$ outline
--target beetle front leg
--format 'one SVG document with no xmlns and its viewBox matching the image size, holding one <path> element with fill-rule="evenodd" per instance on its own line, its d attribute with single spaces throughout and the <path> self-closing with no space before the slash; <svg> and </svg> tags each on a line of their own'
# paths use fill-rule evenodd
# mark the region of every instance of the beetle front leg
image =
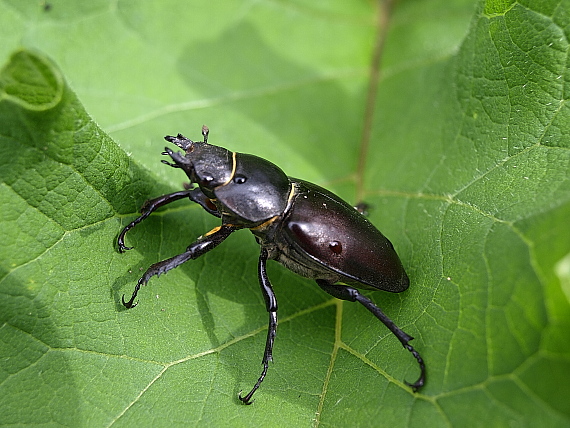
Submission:
<svg viewBox="0 0 570 428">
<path fill-rule="evenodd" d="M 118 239 L 118 250 L 122 253 L 133 248 L 134 247 L 126 247 L 124 243 L 124 239 L 127 232 L 148 217 L 153 212 L 159 208 L 174 201 L 188 197 L 190 200 L 200 205 L 209 213 L 217 217 L 221 217 L 221 216 L 216 207 L 209 198 L 206 197 L 199 187 L 194 189 L 189 189 L 164 195 L 154 199 L 146 201 L 141 208 L 141 216 L 130 223 L 120 232 Z"/>
<path fill-rule="evenodd" d="M 153 212 L 160 207 L 180 199 L 190 196 L 192 190 L 187 190 L 183 191 L 180 191 L 164 195 L 154 199 L 146 201 L 140 209 L 141 215 L 126 226 L 120 233 L 118 239 L 118 250 L 122 253 L 133 248 L 134 247 L 126 247 L 124 243 L 125 236 L 127 232 L 148 217 Z"/>
<path fill-rule="evenodd" d="M 203 207 L 208 213 L 217 217 L 221 219 L 221 214 L 211 199 L 206 196 L 199 187 L 198 187 L 190 191 L 189 197 L 193 202 L 197 203 Z"/>
<path fill-rule="evenodd" d="M 421 371 L 420 376 L 416 382 L 412 383 L 405 382 L 415 392 L 424 385 L 426 376 L 426 370 L 424 361 L 420 355 L 409 343 L 414 338 L 402 330 L 386 315 L 382 311 L 382 310 L 369 299 L 361 294 L 358 290 L 348 286 L 331 284 L 323 280 L 317 280 L 318 285 L 325 291 L 334 297 L 339 299 L 353 302 L 358 301 L 375 316 L 399 339 L 402 344 L 417 360 Z"/>
<path fill-rule="evenodd" d="M 272 360 L 272 353 L 277 325 L 277 303 L 275 295 L 266 272 L 266 264 L 268 257 L 268 253 L 266 249 L 262 247 L 259 259 L 258 270 L 259 283 L 266 303 L 266 307 L 269 314 L 269 322 L 265 349 L 262 362 L 263 366 L 262 372 L 258 380 L 250 392 L 246 396 L 242 397 L 241 392 L 238 396 L 241 401 L 247 405 L 252 404 L 251 398 L 257 389 L 259 388 L 265 377 L 268 369 L 268 362 Z"/>
<path fill-rule="evenodd" d="M 159 276 L 164 273 L 179 266 L 188 260 L 195 259 L 213 249 L 227 238 L 237 228 L 223 225 L 221 227 L 217 227 L 207 234 L 200 238 L 194 243 L 190 245 L 184 253 L 151 265 L 137 283 L 130 300 L 126 303 L 123 294 L 122 301 L 123 305 L 127 308 L 131 308 L 137 305 L 133 303 L 141 287 L 147 284 L 150 279 L 154 276 Z"/>
</svg>

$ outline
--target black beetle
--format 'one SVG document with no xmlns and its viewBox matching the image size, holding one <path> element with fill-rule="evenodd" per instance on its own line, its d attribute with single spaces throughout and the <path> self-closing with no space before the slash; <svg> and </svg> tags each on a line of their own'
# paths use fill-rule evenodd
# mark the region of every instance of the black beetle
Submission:
<svg viewBox="0 0 570 428">
<path fill-rule="evenodd" d="M 187 198 L 201 205 L 206 211 L 222 220 L 222 225 L 200 237 L 181 254 L 151 265 L 139 280 L 129 301 L 121 300 L 126 308 L 132 308 L 139 289 L 154 275 L 160 275 L 215 248 L 236 230 L 247 228 L 254 234 L 261 248 L 258 266 L 259 281 L 269 315 L 269 323 L 261 375 L 251 391 L 239 399 L 246 404 L 251 404 L 251 398 L 266 376 L 276 334 L 277 320 L 277 301 L 266 271 L 267 259 L 275 260 L 297 274 L 315 280 L 323 290 L 338 299 L 359 302 L 383 323 L 413 355 L 419 363 L 421 374 L 417 381 L 412 384 L 406 382 L 415 393 L 425 383 L 425 365 L 420 355 L 409 343 L 413 338 L 400 329 L 369 299 L 355 288 L 401 292 L 408 288 L 409 280 L 391 242 L 354 208 L 332 193 L 312 183 L 289 177 L 278 167 L 265 159 L 252 155 L 233 152 L 207 143 L 209 130 L 205 125 L 202 129 L 203 142 L 194 142 L 181 135 L 164 138 L 185 151 L 183 155 L 166 147 L 162 154 L 170 156 L 174 163 L 162 160 L 165 164 L 184 170 L 191 182 L 184 190 L 165 195 L 146 202 L 141 209 L 141 215 L 122 230 L 118 238 L 118 248 L 120 252 L 132 249 L 124 245 L 125 234 L 159 207 L 180 199 Z"/>
</svg>

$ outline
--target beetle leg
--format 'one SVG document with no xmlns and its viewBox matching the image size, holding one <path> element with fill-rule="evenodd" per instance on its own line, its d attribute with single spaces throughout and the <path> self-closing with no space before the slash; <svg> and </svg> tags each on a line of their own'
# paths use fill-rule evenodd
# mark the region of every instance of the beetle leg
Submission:
<svg viewBox="0 0 570 428">
<path fill-rule="evenodd" d="M 189 196 L 192 201 L 202 206 L 208 213 L 217 217 L 221 219 L 221 214 L 210 198 L 205 195 L 199 187 L 192 190 Z"/>
<path fill-rule="evenodd" d="M 317 280 L 318 285 L 325 291 L 334 297 L 342 300 L 351 301 L 358 301 L 385 325 L 399 340 L 402 344 L 416 359 L 420 367 L 421 374 L 416 382 L 412 383 L 405 382 L 415 392 L 424 385 L 426 376 L 425 364 L 420 354 L 408 343 L 414 338 L 402 330 L 386 315 L 382 311 L 382 310 L 369 299 L 361 294 L 358 290 L 348 286 L 331 284 L 323 280 Z"/>
<path fill-rule="evenodd" d="M 262 372 L 258 380 L 250 392 L 246 396 L 242 397 L 241 392 L 238 396 L 241 401 L 247 405 L 252 404 L 251 398 L 255 392 L 260 386 L 266 375 L 268 368 L 268 362 L 272 360 L 272 353 L 277 325 L 277 303 L 275 295 L 266 272 L 266 264 L 268 257 L 268 253 L 266 249 L 262 247 L 259 259 L 258 270 L 259 283 L 266 303 L 266 307 L 269 314 L 269 322 L 265 349 L 262 362 L 263 366 Z"/>
<path fill-rule="evenodd" d="M 209 213 L 217 217 L 222 217 L 213 203 L 203 193 L 199 187 L 197 188 L 171 193 L 145 202 L 141 208 L 141 216 L 130 223 L 120 232 L 118 239 L 118 250 L 122 253 L 133 248 L 134 247 L 126 247 L 124 243 L 125 236 L 128 231 L 148 217 L 153 212 L 162 206 L 180 199 L 187 197 L 192 201 L 200 205 Z"/>
<path fill-rule="evenodd" d="M 131 308 L 137 305 L 133 303 L 141 287 L 147 284 L 150 279 L 154 276 L 159 276 L 164 273 L 179 266 L 188 260 L 195 259 L 213 249 L 227 238 L 237 228 L 229 226 L 223 225 L 210 233 L 203 236 L 189 246 L 185 252 L 178 255 L 151 265 L 137 283 L 130 300 L 126 303 L 123 294 L 122 301 L 123 305 L 127 308 Z"/>
<path fill-rule="evenodd" d="M 167 194 L 151 200 L 147 200 L 140 209 L 141 215 L 136 219 L 123 228 L 118 238 L 118 246 L 119 252 L 123 253 L 127 250 L 132 249 L 132 247 L 126 247 L 124 243 L 125 236 L 127 232 L 148 217 L 153 212 L 160 207 L 167 204 L 186 197 L 188 197 L 192 194 L 190 190 L 185 190 Z"/>
</svg>

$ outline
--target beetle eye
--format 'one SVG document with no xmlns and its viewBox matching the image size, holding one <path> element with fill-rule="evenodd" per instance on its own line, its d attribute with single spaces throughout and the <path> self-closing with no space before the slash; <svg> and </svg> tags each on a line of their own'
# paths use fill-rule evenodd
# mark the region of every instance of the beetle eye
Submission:
<svg viewBox="0 0 570 428">
<path fill-rule="evenodd" d="M 341 254 L 342 252 L 342 244 L 338 241 L 332 241 L 330 242 L 329 243 L 329 247 L 332 253 L 337 254 Z"/>
<path fill-rule="evenodd" d="M 234 183 L 238 184 L 242 184 L 246 182 L 247 178 L 245 176 L 241 175 L 236 175 L 233 180 Z"/>
</svg>

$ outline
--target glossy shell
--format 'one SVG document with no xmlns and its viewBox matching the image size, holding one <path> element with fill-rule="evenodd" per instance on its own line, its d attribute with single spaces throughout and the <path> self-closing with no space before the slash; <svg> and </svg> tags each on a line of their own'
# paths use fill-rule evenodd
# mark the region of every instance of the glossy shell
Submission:
<svg viewBox="0 0 570 428">
<path fill-rule="evenodd" d="M 285 173 L 278 167 L 265 159 L 252 155 L 236 153 L 236 170 L 231 180 L 226 184 L 214 190 L 215 196 L 228 212 L 244 221 L 251 223 L 260 222 L 282 214 L 287 206 L 287 200 L 290 190 L 290 182 Z"/>
<path fill-rule="evenodd" d="M 342 281 L 359 288 L 378 289 L 393 292 L 402 292 L 408 288 L 409 280 L 399 259 L 390 241 L 367 219 L 348 204 L 329 191 L 311 183 L 297 180 L 298 192 L 292 207 L 286 218 L 282 231 L 288 245 L 294 246 L 296 254 L 305 254 L 315 262 L 345 277 Z"/>
</svg>

